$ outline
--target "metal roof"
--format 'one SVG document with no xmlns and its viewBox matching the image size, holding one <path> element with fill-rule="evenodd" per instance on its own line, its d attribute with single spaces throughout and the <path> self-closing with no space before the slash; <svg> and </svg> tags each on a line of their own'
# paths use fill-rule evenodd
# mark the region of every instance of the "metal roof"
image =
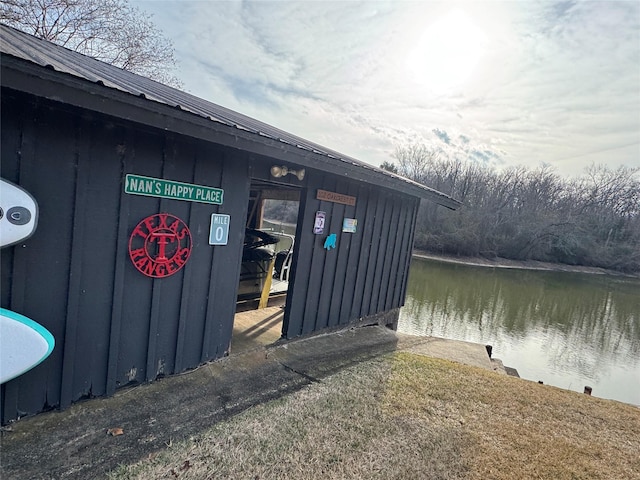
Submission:
<svg viewBox="0 0 640 480">
<path fill-rule="evenodd" d="M 412 195 L 429 199 L 451 209 L 457 208 L 461 203 L 444 193 L 319 145 L 247 116 L 195 96 L 67 49 L 4 25 L 0 24 L 0 49 L 3 67 L 6 62 L 6 55 L 64 74 L 89 82 L 94 88 L 96 84 L 103 88 L 115 90 L 152 102 L 190 113 L 212 122 L 257 136 L 259 140 L 272 140 L 296 148 L 301 155 L 312 154 L 327 161 L 330 169 L 314 164 L 308 166 L 338 173 L 346 167 L 362 169 L 371 183 L 387 186 Z M 0 79 L 4 85 L 4 75 Z"/>
</svg>

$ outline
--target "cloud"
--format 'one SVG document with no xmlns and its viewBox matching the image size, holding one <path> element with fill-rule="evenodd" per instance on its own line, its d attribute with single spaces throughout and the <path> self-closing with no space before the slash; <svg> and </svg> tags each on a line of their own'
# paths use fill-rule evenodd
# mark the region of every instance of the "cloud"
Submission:
<svg viewBox="0 0 640 480">
<path fill-rule="evenodd" d="M 192 93 L 374 165 L 389 161 L 396 145 L 418 139 L 440 145 L 448 154 L 491 161 L 498 165 L 550 163 L 562 173 L 576 173 L 588 160 L 640 166 L 640 5 L 636 2 L 472 2 L 455 4 L 486 38 L 482 57 L 466 83 L 440 94 L 409 78 L 405 59 L 429 26 L 452 11 L 448 2 L 296 2 L 284 1 L 220 2 L 133 2 L 155 15 L 154 20 L 175 43 L 185 88 Z"/>
<path fill-rule="evenodd" d="M 496 153 L 489 150 L 480 151 L 475 149 L 470 151 L 470 157 L 481 160 L 482 162 L 487 163 L 492 160 L 501 158 Z"/>
<path fill-rule="evenodd" d="M 438 137 L 438 138 L 448 145 L 452 144 L 451 143 L 451 140 L 448 134 L 443 130 L 441 130 L 437 128 L 436 128 L 431 131 Z"/>
</svg>

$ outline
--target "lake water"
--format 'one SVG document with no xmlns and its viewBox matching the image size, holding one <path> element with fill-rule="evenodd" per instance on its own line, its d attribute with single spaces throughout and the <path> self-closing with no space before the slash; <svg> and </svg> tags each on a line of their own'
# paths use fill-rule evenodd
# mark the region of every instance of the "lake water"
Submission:
<svg viewBox="0 0 640 480">
<path fill-rule="evenodd" d="M 505 365 L 516 369 L 522 378 L 580 392 L 587 386 L 592 386 L 594 396 L 640 405 L 640 279 L 603 275 L 478 267 L 422 259 L 414 257 L 412 261 L 406 303 L 401 312 L 398 330 L 405 333 L 461 340 L 493 346 L 493 357 L 501 359 Z"/>
</svg>

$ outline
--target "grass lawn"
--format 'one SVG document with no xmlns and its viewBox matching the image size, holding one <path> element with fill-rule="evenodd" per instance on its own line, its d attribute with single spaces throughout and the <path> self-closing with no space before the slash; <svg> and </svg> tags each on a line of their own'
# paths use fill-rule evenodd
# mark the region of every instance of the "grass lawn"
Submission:
<svg viewBox="0 0 640 480">
<path fill-rule="evenodd" d="M 250 409 L 183 443 L 168 445 L 166 449 L 136 464 L 121 467 L 109 476 L 113 479 L 346 479 L 640 479 L 640 408 L 543 385 L 447 361 L 399 352 L 351 367 L 291 395 Z"/>
</svg>

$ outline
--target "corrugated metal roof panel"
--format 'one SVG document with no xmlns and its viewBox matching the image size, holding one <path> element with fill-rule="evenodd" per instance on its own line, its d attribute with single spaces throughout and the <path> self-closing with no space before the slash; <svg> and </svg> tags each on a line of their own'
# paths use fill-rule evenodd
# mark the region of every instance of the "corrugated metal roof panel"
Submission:
<svg viewBox="0 0 640 480">
<path fill-rule="evenodd" d="M 447 195 L 405 178 L 377 168 L 358 160 L 304 139 L 257 120 L 208 101 L 133 73 L 121 69 L 0 24 L 0 52 L 45 67 L 142 98 L 186 111 L 212 121 L 289 145 L 293 146 L 303 152 L 310 152 L 336 161 L 334 166 L 339 167 L 341 163 L 362 168 L 383 178 L 391 178 L 398 183 L 398 190 L 403 185 L 412 187 L 412 191 L 423 191 L 426 195 L 421 195 L 436 201 L 441 198 L 448 208 L 453 208 L 459 203 Z"/>
</svg>

